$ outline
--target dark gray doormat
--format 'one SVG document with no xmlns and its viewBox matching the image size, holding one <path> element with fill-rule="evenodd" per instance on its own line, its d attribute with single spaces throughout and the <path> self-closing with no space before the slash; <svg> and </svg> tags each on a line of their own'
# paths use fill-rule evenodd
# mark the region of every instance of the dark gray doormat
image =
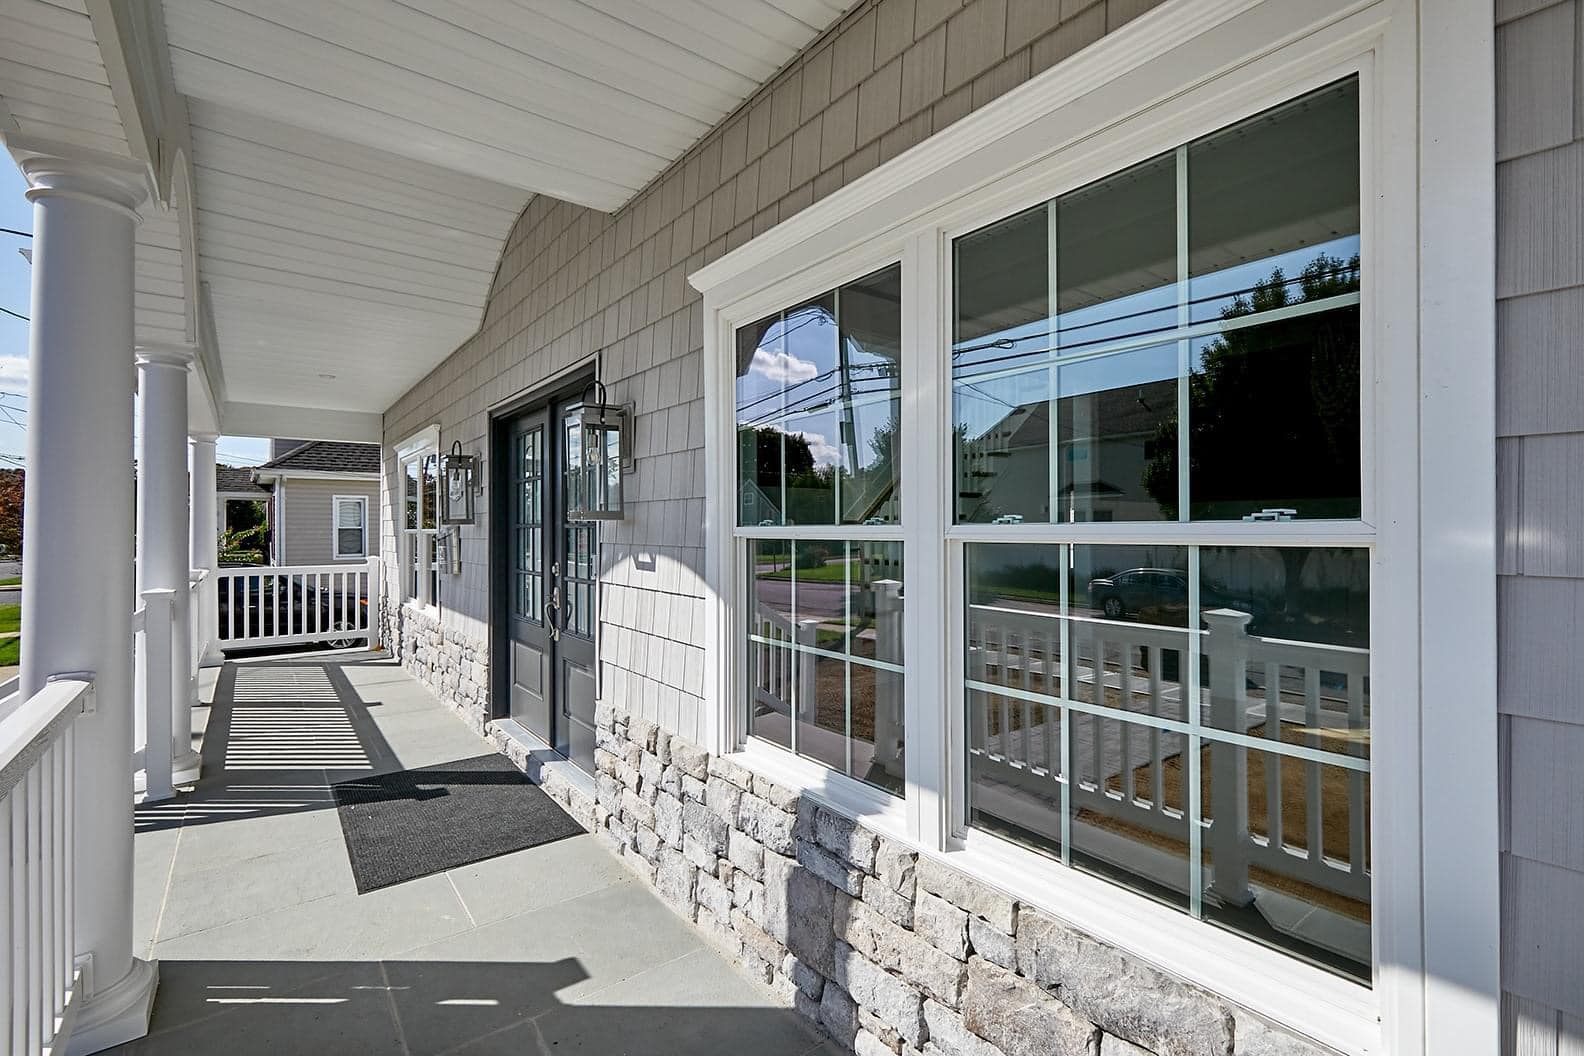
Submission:
<svg viewBox="0 0 1584 1056">
<path fill-rule="evenodd" d="M 582 833 L 583 829 L 539 787 L 529 782 L 503 755 L 487 754 L 475 758 L 332 784 L 349 859 L 360 894 Z"/>
</svg>

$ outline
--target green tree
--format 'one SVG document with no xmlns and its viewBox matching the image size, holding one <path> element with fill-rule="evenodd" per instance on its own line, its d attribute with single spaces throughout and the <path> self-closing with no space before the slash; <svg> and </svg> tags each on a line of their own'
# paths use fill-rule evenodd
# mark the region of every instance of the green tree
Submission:
<svg viewBox="0 0 1584 1056">
<path fill-rule="evenodd" d="M 1196 517 L 1233 517 L 1269 506 L 1297 507 L 1304 516 L 1357 516 L 1359 487 L 1359 312 L 1356 306 L 1225 331 L 1204 347 L 1189 381 L 1189 489 Z M 1322 255 L 1309 263 L 1294 283 L 1279 268 L 1221 311 L 1225 321 L 1359 290 L 1359 260 Z M 1168 518 L 1177 517 L 1177 440 L 1179 425 L 1175 413 L 1162 422 L 1150 444 L 1155 453 L 1145 467 L 1143 484 Z"/>
</svg>

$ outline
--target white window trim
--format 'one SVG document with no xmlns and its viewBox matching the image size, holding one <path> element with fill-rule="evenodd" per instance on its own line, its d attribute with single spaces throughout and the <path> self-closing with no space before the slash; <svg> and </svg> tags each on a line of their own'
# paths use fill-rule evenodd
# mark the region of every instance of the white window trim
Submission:
<svg viewBox="0 0 1584 1056">
<path fill-rule="evenodd" d="M 369 501 L 367 496 L 336 494 L 332 496 L 331 512 L 332 556 L 335 561 L 347 561 L 366 560 L 368 556 L 368 515 Z M 344 530 L 339 524 L 338 511 L 342 502 L 357 502 L 361 509 L 361 540 L 358 553 L 348 554 L 341 553 L 339 531 Z"/>
<path fill-rule="evenodd" d="M 1439 0 L 1432 17 L 1411 0 L 1178 0 L 1144 16 L 690 277 L 705 299 L 707 577 L 717 604 L 708 607 L 707 745 L 837 806 L 1103 938 L 1290 1027 L 1349 1053 L 1495 1052 L 1499 1047 L 1494 505 L 1494 482 L 1494 78 L 1489 3 Z M 943 788 L 956 769 L 949 738 L 959 704 L 937 614 L 951 611 L 951 557 L 979 528 L 951 526 L 949 436 L 904 446 L 903 524 L 908 568 L 908 795 L 900 817 L 851 780 L 742 736 L 736 686 L 739 571 L 736 567 L 730 349 L 735 327 L 901 258 L 905 304 L 931 305 L 948 270 L 946 231 L 973 227 L 1117 170 L 1348 72 L 1361 72 L 1362 165 L 1375 192 L 1364 200 L 1366 374 L 1364 524 L 1293 523 L 1267 535 L 1236 531 L 1238 542 L 1358 542 L 1373 532 L 1374 697 L 1409 704 L 1375 711 L 1374 757 L 1392 761 L 1373 774 L 1376 980 L 1371 991 L 995 839 L 955 840 Z M 903 378 L 931 376 L 937 383 L 904 385 L 904 422 L 944 422 L 946 305 L 903 313 Z M 1193 543 L 1228 535 L 1226 525 L 1180 525 Z M 1038 535 L 1041 526 L 1023 526 L 994 536 Z"/>
<path fill-rule="evenodd" d="M 407 465 L 417 463 L 420 467 L 420 512 L 422 508 L 422 493 L 421 464 L 424 458 L 438 455 L 440 447 L 440 426 L 433 424 L 418 431 L 395 447 L 397 467 L 396 536 L 398 590 L 403 606 L 433 617 L 438 614 L 438 599 L 430 595 L 430 579 L 428 574 L 435 566 L 419 568 L 418 595 L 407 593 L 407 576 L 413 565 L 412 535 L 436 534 L 438 530 L 406 529 L 406 477 Z"/>
</svg>

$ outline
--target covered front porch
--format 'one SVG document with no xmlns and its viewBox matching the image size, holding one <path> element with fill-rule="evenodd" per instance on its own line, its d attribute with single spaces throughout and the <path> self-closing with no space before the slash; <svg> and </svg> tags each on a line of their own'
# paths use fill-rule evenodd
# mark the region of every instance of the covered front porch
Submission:
<svg viewBox="0 0 1584 1056">
<path fill-rule="evenodd" d="M 577 836 L 363 894 L 356 888 L 330 782 L 466 760 L 494 749 L 382 653 L 345 652 L 243 662 L 206 670 L 195 721 L 202 734 L 203 776 L 192 792 L 136 810 L 134 955 L 159 964 L 161 978 L 148 1036 L 114 1051 L 146 1053 L 230 1052 L 235 1056 L 289 1052 L 487 1053 L 748 1051 L 767 1056 L 841 1051 L 722 957 L 591 835 Z M 339 729 L 304 740 L 303 730 Z"/>
</svg>

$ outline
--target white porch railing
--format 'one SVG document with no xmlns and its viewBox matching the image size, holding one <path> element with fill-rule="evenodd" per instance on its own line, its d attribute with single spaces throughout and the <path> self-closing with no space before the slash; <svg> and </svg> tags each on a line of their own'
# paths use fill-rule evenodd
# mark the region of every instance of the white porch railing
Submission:
<svg viewBox="0 0 1584 1056">
<path fill-rule="evenodd" d="M 318 643 L 347 647 L 359 644 L 377 646 L 381 563 L 376 558 L 361 564 L 221 568 L 215 575 L 219 614 L 218 641 L 222 647 L 260 647 Z"/>
<path fill-rule="evenodd" d="M 80 977 L 75 961 L 74 892 L 74 720 L 92 708 L 92 683 L 63 677 L 11 710 L 0 722 L 0 855 L 9 863 L 0 873 L 0 1036 L 10 1054 L 61 1053 L 71 1032 Z"/>
<path fill-rule="evenodd" d="M 755 608 L 749 639 L 748 670 L 754 705 L 805 723 L 815 723 L 817 702 L 817 619 L 807 618 L 794 621 L 772 608 L 760 603 Z M 872 763 L 893 774 L 903 773 L 905 742 L 903 735 L 905 703 L 900 679 L 881 679 L 876 688 Z M 902 582 L 894 578 L 873 579 L 865 595 L 873 600 L 875 659 L 891 664 L 902 663 L 903 607 Z M 882 559 L 870 563 L 887 572 L 894 566 Z M 817 734 L 818 729 L 807 729 L 802 736 Z"/>
<path fill-rule="evenodd" d="M 1367 902 L 1368 755 L 1354 753 L 1367 728 L 1365 689 L 1369 663 L 1367 650 L 1263 638 L 1245 633 L 1249 615 L 1227 609 L 1204 613 L 1209 629 L 1200 635 L 1209 678 L 1200 695 L 1214 812 L 1200 824 L 1214 867 L 1213 889 L 1220 900 L 1235 905 L 1250 902 L 1249 870 L 1252 865 L 1351 899 Z M 1189 662 L 1186 631 L 1101 620 L 1064 622 L 1049 614 L 973 606 L 967 678 L 980 687 L 987 705 L 974 709 L 967 733 L 974 771 L 1049 799 L 1066 783 L 1073 809 L 1188 844 L 1188 817 L 1180 795 L 1168 795 L 1167 769 L 1182 764 L 1191 718 L 1185 705 Z M 1248 754 L 1261 741 L 1280 746 L 1285 725 L 1301 737 L 1283 753 L 1264 752 L 1261 825 L 1250 826 Z M 1294 784 L 1283 780 L 1283 767 L 1301 767 L 1302 832 L 1294 834 L 1283 825 Z M 1327 765 L 1345 774 L 1343 803 L 1321 786 Z M 1064 731 L 1060 706 L 1029 699 L 1028 693 L 1074 700 Z M 1347 847 L 1327 846 L 1329 812 L 1333 839 L 1339 810 Z M 1070 649 L 1069 686 L 1061 686 L 1063 648 Z M 1180 680 L 1164 677 L 1169 655 L 1180 668 Z"/>
</svg>

